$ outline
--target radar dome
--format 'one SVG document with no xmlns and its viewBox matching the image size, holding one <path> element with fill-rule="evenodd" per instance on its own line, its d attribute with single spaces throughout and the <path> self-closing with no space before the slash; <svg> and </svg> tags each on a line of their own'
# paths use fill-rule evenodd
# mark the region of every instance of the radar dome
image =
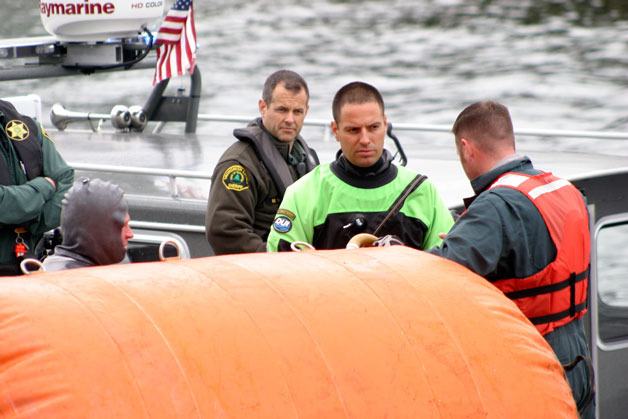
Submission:
<svg viewBox="0 0 628 419">
<path fill-rule="evenodd" d="M 40 0 L 40 15 L 44 28 L 51 34 L 62 40 L 75 41 L 96 41 L 111 38 L 132 36 L 140 32 L 142 27 L 162 17 L 164 6 L 164 0 Z"/>
</svg>

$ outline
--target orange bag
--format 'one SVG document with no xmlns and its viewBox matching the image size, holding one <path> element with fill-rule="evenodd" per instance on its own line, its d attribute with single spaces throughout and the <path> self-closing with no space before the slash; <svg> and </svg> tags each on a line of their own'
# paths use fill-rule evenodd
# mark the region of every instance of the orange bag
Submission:
<svg viewBox="0 0 628 419">
<path fill-rule="evenodd" d="M 2 417 L 35 418 L 294 418 L 461 418 L 505 418 L 576 418 L 576 409 L 562 369 L 547 343 L 510 300 L 486 281 L 457 264 L 405 247 L 393 247 L 295 253 L 235 255 L 198 259 L 79 269 L 0 280 L 0 412 Z"/>
</svg>

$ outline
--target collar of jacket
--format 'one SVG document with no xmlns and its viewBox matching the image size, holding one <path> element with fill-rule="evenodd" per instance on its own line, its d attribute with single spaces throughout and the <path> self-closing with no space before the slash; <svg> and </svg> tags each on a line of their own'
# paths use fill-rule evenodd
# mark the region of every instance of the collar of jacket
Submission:
<svg viewBox="0 0 628 419">
<path fill-rule="evenodd" d="M 264 126 L 260 116 L 249 123 L 249 127 L 257 126 L 262 130 L 277 149 L 285 161 L 287 162 L 289 161 L 290 147 L 291 143 L 285 142 L 278 139 L 271 134 Z M 293 141 L 292 144 L 296 144 L 296 141 Z"/>
<path fill-rule="evenodd" d="M 3 145 L 6 143 L 8 144 L 8 138 L 5 131 L 5 125 L 6 119 L 5 115 L 1 110 L 0 113 L 0 141 L 6 150 L 7 147 Z"/>
<path fill-rule="evenodd" d="M 392 155 L 385 149 L 379 160 L 371 166 L 366 168 L 358 167 L 352 164 L 342 155 L 342 151 L 339 149 L 335 161 L 331 163 L 330 169 L 338 178 L 352 186 L 364 189 L 373 189 L 387 184 L 396 178 L 398 169 L 396 165 L 392 164 Z"/>
<path fill-rule="evenodd" d="M 66 246 L 62 245 L 57 245 L 54 250 L 54 255 L 67 258 L 73 260 L 75 267 L 90 266 L 98 265 L 97 263 L 90 259 L 90 258 L 72 250 Z"/>
<path fill-rule="evenodd" d="M 499 164 L 489 171 L 479 176 L 471 181 L 471 185 L 475 193 L 473 197 L 463 199 L 466 208 L 501 175 L 507 172 L 537 173 L 538 171 L 535 170 L 529 157 L 525 156 L 515 156 L 512 158 L 508 159 L 503 163 Z"/>
</svg>

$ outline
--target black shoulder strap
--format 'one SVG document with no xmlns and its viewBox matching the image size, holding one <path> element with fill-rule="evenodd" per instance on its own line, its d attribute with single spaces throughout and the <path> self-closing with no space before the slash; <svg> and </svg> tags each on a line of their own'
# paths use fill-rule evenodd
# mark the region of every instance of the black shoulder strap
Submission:
<svg viewBox="0 0 628 419">
<path fill-rule="evenodd" d="M 236 129 L 232 132 L 238 140 L 246 142 L 252 145 L 256 153 L 263 162 L 271 177 L 275 185 L 280 196 L 283 196 L 287 187 L 294 181 L 288 167 L 288 165 L 279 152 L 269 139 L 261 139 L 250 130 L 257 130 L 259 135 L 265 135 L 262 130 L 254 126 L 250 126 L 245 129 Z"/>
<path fill-rule="evenodd" d="M 396 215 L 403 206 L 408 196 L 422 184 L 425 179 L 427 179 L 427 176 L 418 174 L 406 187 L 397 198 L 393 203 L 389 209 L 385 217 L 382 221 L 373 232 L 373 235 L 377 236 L 382 227 L 392 218 Z"/>
<path fill-rule="evenodd" d="M 315 167 L 320 164 L 318 156 L 314 149 L 311 149 L 303 139 L 299 135 L 294 141 L 299 143 L 299 144 L 305 152 L 306 156 L 306 171 L 309 172 Z"/>
<path fill-rule="evenodd" d="M 23 166 L 28 180 L 31 180 L 42 175 L 43 171 L 43 160 L 42 141 L 39 134 L 40 130 L 39 125 L 31 118 L 20 114 L 10 102 L 0 100 L 0 114 L 2 114 L 0 121 L 4 135 L 3 141 L 7 141 L 6 146 L 14 149 Z M 7 185 L 11 183 L 7 165 L 6 163 L 0 167 L 2 173 L 0 181 Z"/>
</svg>

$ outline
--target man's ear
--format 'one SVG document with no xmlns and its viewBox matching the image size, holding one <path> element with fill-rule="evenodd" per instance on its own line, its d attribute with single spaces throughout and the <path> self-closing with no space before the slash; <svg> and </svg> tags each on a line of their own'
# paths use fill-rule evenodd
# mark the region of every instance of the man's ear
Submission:
<svg viewBox="0 0 628 419">
<path fill-rule="evenodd" d="M 461 137 L 459 141 L 460 147 L 459 147 L 461 155 L 465 158 L 466 162 L 467 161 L 472 157 L 474 156 L 475 152 L 475 146 L 473 142 L 464 137 Z"/>
<path fill-rule="evenodd" d="M 258 107 L 261 115 L 263 116 L 267 109 L 268 108 L 266 102 L 265 103 L 264 99 L 259 99 L 258 103 Z"/>
<path fill-rule="evenodd" d="M 332 120 L 330 124 L 330 128 L 333 135 L 335 136 L 336 140 L 337 142 L 338 140 L 336 133 L 337 135 L 338 128 L 337 124 L 335 120 Z"/>
</svg>

